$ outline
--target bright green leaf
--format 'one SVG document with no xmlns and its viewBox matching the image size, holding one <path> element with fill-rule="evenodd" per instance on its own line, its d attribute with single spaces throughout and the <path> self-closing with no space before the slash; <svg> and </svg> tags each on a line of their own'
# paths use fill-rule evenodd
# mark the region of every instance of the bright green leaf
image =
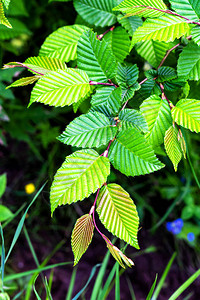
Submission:
<svg viewBox="0 0 200 300">
<path fill-rule="evenodd" d="M 31 57 L 26 60 L 22 65 L 23 67 L 23 65 L 29 69 L 29 71 L 33 71 L 31 72 L 35 74 L 41 73 L 39 74 L 44 75 L 51 71 L 57 71 L 58 69 L 63 70 L 67 69 L 67 68 L 66 64 L 62 61 L 56 58 L 47 57 L 43 57 L 37 56 L 39 57 Z"/>
<path fill-rule="evenodd" d="M 36 84 L 31 94 L 30 104 L 34 102 L 39 102 L 50 105 L 57 106 L 62 106 L 69 105 L 75 102 L 86 96 L 90 91 L 89 79 L 87 75 L 84 71 L 76 69 L 72 69 L 68 68 L 67 70 L 59 70 L 56 72 L 53 71 L 42 77 Z"/>
<path fill-rule="evenodd" d="M 12 218 L 13 214 L 10 210 L 11 209 L 9 209 L 5 206 L 4 205 L 0 205 L 0 222 L 2 222 L 8 220 L 11 216 Z"/>
<path fill-rule="evenodd" d="M 77 44 L 80 37 L 83 33 L 85 31 L 89 28 L 88 27 L 81 25 L 73 25 L 69 26 L 65 26 L 58 29 L 48 36 L 41 47 L 39 54 L 41 56 L 48 56 L 53 58 L 57 58 L 63 61 L 67 62 L 71 60 L 73 60 L 77 58 Z"/>
<path fill-rule="evenodd" d="M 128 34 L 125 29 L 124 29 L 121 27 L 117 27 L 117 28 L 111 31 L 105 35 L 104 40 L 110 45 L 111 49 L 117 60 L 117 61 L 122 62 L 123 62 L 126 57 L 129 53 L 130 43 L 130 39 Z"/>
<path fill-rule="evenodd" d="M 173 41 L 177 38 L 179 38 L 184 35 L 189 35 L 190 29 L 190 27 L 188 23 L 182 18 L 173 15 L 167 14 L 166 14 L 162 16 L 154 19 L 150 19 L 148 18 L 143 24 L 143 26 L 138 28 L 135 32 L 133 36 L 132 43 L 132 47 L 138 42 L 142 41 L 151 40 L 156 40 L 165 42 L 169 42 Z"/>
<path fill-rule="evenodd" d="M 17 87 L 24 86 L 35 83 L 35 82 L 41 78 L 40 76 L 30 76 L 32 77 L 28 77 L 20 78 L 20 79 L 15 81 L 10 85 L 7 87 L 7 89 L 13 87 Z"/>
<path fill-rule="evenodd" d="M 110 164 L 108 158 L 101 156 L 95 151 L 86 149 L 87 150 L 83 150 L 77 151 L 67 157 L 62 165 L 58 170 L 54 178 L 50 194 L 51 210 L 52 214 L 56 208 L 61 205 L 73 203 L 88 197 L 93 193 L 105 183 L 110 172 Z"/>
<path fill-rule="evenodd" d="M 199 0 L 170 0 L 172 9 L 174 10 L 180 15 L 189 19 L 193 21 L 199 21 L 200 15 Z"/>
<path fill-rule="evenodd" d="M 86 72 L 92 81 L 102 82 L 106 82 L 110 79 L 115 78 L 115 72 L 116 62 L 115 57 L 111 51 L 109 45 L 107 45 L 105 41 L 100 41 L 96 38 L 96 34 L 89 30 L 84 33 L 81 37 L 78 43 L 77 52 L 78 58 L 77 56 L 77 61 L 78 67 Z"/>
<path fill-rule="evenodd" d="M 156 157 L 153 150 L 152 146 L 148 143 L 144 137 L 137 129 L 133 128 L 128 129 L 120 132 L 116 138 L 116 139 L 112 144 L 109 151 L 108 156 L 114 167 L 124 174 L 128 176 L 135 176 L 147 174 L 158 170 L 164 167 L 164 166 Z"/>
<path fill-rule="evenodd" d="M 9 28 L 12 28 L 12 26 L 6 17 L 5 17 L 3 5 L 2 1 L 0 0 L 0 24 L 4 25 Z"/>
<path fill-rule="evenodd" d="M 97 211 L 99 215 L 100 220 L 104 225 L 110 232 L 134 247 L 139 249 L 137 237 L 138 230 L 139 224 L 139 219 L 136 207 L 129 195 L 120 185 L 114 184 L 109 184 L 101 188 L 97 201 Z"/>
<path fill-rule="evenodd" d="M 131 127 L 136 128 L 141 131 L 146 132 L 148 131 L 148 126 L 145 119 L 142 114 L 138 111 L 134 109 L 130 109 L 128 108 L 120 111 L 119 116 L 120 123 L 122 127 L 122 131 Z"/>
<path fill-rule="evenodd" d="M 77 264 L 82 256 L 86 251 L 88 247 L 92 240 L 94 228 L 92 217 L 90 214 L 86 214 L 79 218 L 76 223 L 73 230 L 71 240 L 72 250 L 74 254 L 74 266 Z"/>
<path fill-rule="evenodd" d="M 173 119 L 177 124 L 182 126 L 188 129 L 193 132 L 200 132 L 200 102 L 199 100 L 189 99 L 181 99 L 172 110 L 172 115 Z"/>
<path fill-rule="evenodd" d="M 168 103 L 167 100 L 163 99 L 156 95 L 153 95 L 148 98 L 144 101 L 140 107 L 140 109 L 148 125 L 149 131 L 146 135 L 146 137 L 151 144 L 155 146 L 157 146 L 163 143 L 166 130 L 172 125 L 172 120 L 171 111 Z"/>
<path fill-rule="evenodd" d="M 58 139 L 62 142 L 69 145 L 85 148 L 87 147 L 91 148 L 96 147 L 107 144 L 111 140 L 113 139 L 117 132 L 117 127 L 113 125 L 110 125 L 110 121 L 105 115 L 98 112 L 91 112 L 87 114 L 82 115 L 75 119 L 69 124 L 64 132 L 60 135 Z"/>
<path fill-rule="evenodd" d="M 192 40 L 199 46 L 200 46 L 200 26 L 197 25 L 196 27 L 195 25 L 194 29 L 193 27 L 191 31 L 192 36 Z"/>
<path fill-rule="evenodd" d="M 119 14 L 117 17 L 118 22 L 127 30 L 130 36 L 132 36 L 138 27 L 142 26 L 143 22 L 141 18 L 137 16 L 125 17 L 123 15 Z"/>
<path fill-rule="evenodd" d="M 198 81 L 200 78 L 200 48 L 198 45 L 191 43 L 189 43 L 183 50 L 179 57 L 177 69 L 179 77 L 180 76 L 185 77 L 185 79 L 193 80 Z"/>
<path fill-rule="evenodd" d="M 150 17 L 152 18 L 157 17 L 163 14 L 163 12 L 159 10 L 166 10 L 167 8 L 163 1 L 161 0 L 124 0 L 126 1 L 122 1 L 118 6 L 113 9 L 119 11 L 120 11 L 129 15 L 127 16 L 136 15 L 144 17 Z M 158 10 L 157 10 L 151 9 L 149 8 L 157 8 Z"/>
<path fill-rule="evenodd" d="M 182 157 L 182 153 L 181 146 L 178 140 L 178 130 L 176 125 L 172 125 L 166 132 L 164 140 L 164 144 L 165 146 L 166 152 L 171 161 L 172 161 L 175 171 L 177 171 L 177 167 Z"/>
</svg>

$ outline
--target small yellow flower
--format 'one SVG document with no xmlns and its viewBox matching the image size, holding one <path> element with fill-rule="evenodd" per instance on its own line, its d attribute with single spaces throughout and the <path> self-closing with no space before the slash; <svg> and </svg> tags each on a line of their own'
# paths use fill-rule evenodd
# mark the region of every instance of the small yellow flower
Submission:
<svg viewBox="0 0 200 300">
<path fill-rule="evenodd" d="M 32 183 L 28 183 L 30 184 L 25 185 L 25 190 L 27 194 L 32 194 L 35 190 L 35 185 Z"/>
</svg>

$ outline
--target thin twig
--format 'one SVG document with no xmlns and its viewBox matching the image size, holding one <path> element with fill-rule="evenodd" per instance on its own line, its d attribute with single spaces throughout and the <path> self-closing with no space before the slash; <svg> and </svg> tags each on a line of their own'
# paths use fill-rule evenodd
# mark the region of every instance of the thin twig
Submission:
<svg viewBox="0 0 200 300">
<path fill-rule="evenodd" d="M 92 81 L 90 81 L 89 84 L 92 85 L 100 85 L 109 86 L 113 86 L 118 87 L 116 84 L 112 83 L 104 83 Z"/>
<path fill-rule="evenodd" d="M 114 30 L 115 26 L 112 26 L 111 28 L 107 30 L 103 33 L 99 35 L 97 35 L 97 39 L 100 40 L 109 32 Z"/>
</svg>

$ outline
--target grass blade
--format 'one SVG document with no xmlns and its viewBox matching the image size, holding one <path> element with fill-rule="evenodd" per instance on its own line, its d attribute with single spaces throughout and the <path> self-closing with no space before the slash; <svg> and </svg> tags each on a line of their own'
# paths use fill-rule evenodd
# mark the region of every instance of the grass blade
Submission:
<svg viewBox="0 0 200 300">
<path fill-rule="evenodd" d="M 47 298 L 49 300 L 53 300 L 50 290 L 47 280 L 46 276 L 45 278 L 45 286 Z"/>
<path fill-rule="evenodd" d="M 193 282 L 200 276 L 200 269 L 197 271 L 187 280 L 175 291 L 169 299 L 170 300 L 174 300 L 178 298 Z"/>
<path fill-rule="evenodd" d="M 71 300 L 72 294 L 74 287 L 76 276 L 77 271 L 77 267 L 76 266 L 73 270 L 73 271 L 70 282 L 68 290 L 66 297 L 66 300 Z"/>
<path fill-rule="evenodd" d="M 0 222 L 0 232 L 2 241 L 2 245 L 1 258 L 1 274 L 2 284 L 2 288 L 1 289 L 3 293 L 4 280 L 4 276 L 5 260 L 5 250 L 4 239 L 3 230 Z"/>
<path fill-rule="evenodd" d="M 8 259 L 14 246 L 15 246 L 15 244 L 21 232 L 22 228 L 23 227 L 26 216 L 27 213 L 29 209 L 35 201 L 43 189 L 46 184 L 46 182 L 40 189 L 35 196 L 31 202 L 28 206 L 19 223 L 17 227 L 16 231 L 14 235 L 13 240 L 11 244 L 10 248 L 6 257 L 5 262 L 5 264 Z"/>
<path fill-rule="evenodd" d="M 156 284 L 157 280 L 157 275 L 156 273 L 156 277 L 152 286 L 146 299 L 147 300 L 151 300 L 151 298 L 153 294 Z"/>
<path fill-rule="evenodd" d="M 97 268 L 102 265 L 100 264 L 98 264 L 93 267 L 88 280 L 84 287 L 80 290 L 82 291 L 78 291 L 80 292 L 74 297 L 73 298 L 72 300 L 77 300 L 87 287 L 94 276 Z"/>
<path fill-rule="evenodd" d="M 4 282 L 8 282 L 9 281 L 14 280 L 31 275 L 37 272 L 40 273 L 40 272 L 48 270 L 53 268 L 67 265 L 72 264 L 74 263 L 72 262 L 64 262 L 60 263 L 49 265 L 45 267 L 42 268 L 34 269 L 27 271 L 19 273 L 9 275 L 4 278 Z"/>
<path fill-rule="evenodd" d="M 166 278 L 170 270 L 172 264 L 176 256 L 176 253 L 174 253 L 171 258 L 166 267 L 159 282 L 153 295 L 151 300 L 156 300 L 162 288 Z"/>
<path fill-rule="evenodd" d="M 116 269 L 115 284 L 115 300 L 120 300 L 120 282 L 119 269 L 119 265 L 118 263 Z"/>
<path fill-rule="evenodd" d="M 111 271 L 109 275 L 103 288 L 99 294 L 98 296 L 98 300 L 102 300 L 106 299 L 107 295 L 108 297 L 109 289 L 110 285 L 116 272 L 116 270 L 118 262 L 116 262 Z"/>
</svg>

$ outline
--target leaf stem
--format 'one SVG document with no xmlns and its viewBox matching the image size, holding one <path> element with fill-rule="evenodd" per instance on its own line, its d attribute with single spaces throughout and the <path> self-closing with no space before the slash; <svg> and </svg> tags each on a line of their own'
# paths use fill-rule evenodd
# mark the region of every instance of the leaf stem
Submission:
<svg viewBox="0 0 200 300">
<path fill-rule="evenodd" d="M 165 55 L 157 69 L 159 69 L 163 64 L 167 58 L 170 53 L 179 46 L 180 46 L 181 43 L 178 43 L 178 44 L 172 47 L 171 49 L 167 50 L 166 55 Z M 185 38 L 189 40 L 190 38 L 191 40 L 192 35 L 189 36 Z"/>
<path fill-rule="evenodd" d="M 177 16 L 184 19 L 185 20 L 189 23 L 194 24 L 196 24 L 200 26 L 200 22 L 196 22 L 189 19 L 185 17 L 178 14 L 177 13 L 170 10 L 164 10 L 156 8 L 149 6 L 144 5 L 140 5 L 138 6 L 133 6 L 136 8 L 143 7 L 149 9 L 158 11 L 169 14 Z"/>
<path fill-rule="evenodd" d="M 162 99 L 168 100 L 167 101 L 169 105 L 171 111 L 173 107 L 174 107 L 172 103 L 171 103 L 167 97 L 164 92 L 164 87 L 162 83 L 160 83 L 160 87 L 162 92 Z"/>
<path fill-rule="evenodd" d="M 116 88 L 119 87 L 115 84 L 111 82 L 112 83 L 104 83 L 92 81 L 90 81 L 89 84 L 92 85 L 98 85 L 111 86 L 115 86 Z"/>
<path fill-rule="evenodd" d="M 103 33 L 99 35 L 97 35 L 97 39 L 100 40 L 109 32 L 114 30 L 115 26 L 112 26 L 111 28 L 107 30 Z"/>
</svg>

